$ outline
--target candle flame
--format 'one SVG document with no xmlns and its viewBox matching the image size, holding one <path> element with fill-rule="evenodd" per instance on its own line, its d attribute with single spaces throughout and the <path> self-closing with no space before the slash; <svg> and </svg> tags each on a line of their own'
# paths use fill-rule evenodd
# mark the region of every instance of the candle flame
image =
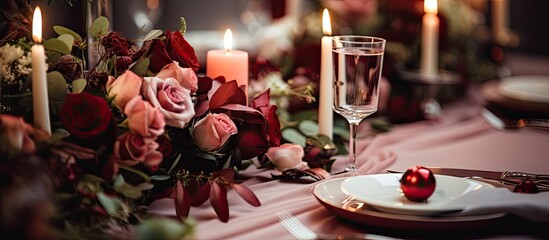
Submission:
<svg viewBox="0 0 549 240">
<path fill-rule="evenodd" d="M 326 9 L 324 9 L 322 17 L 322 27 L 324 35 L 332 35 L 331 23 L 330 20 L 329 11 Z"/>
<path fill-rule="evenodd" d="M 425 0 L 424 3 L 424 9 L 425 13 L 430 14 L 437 14 L 438 12 L 438 5 L 437 0 Z"/>
<path fill-rule="evenodd" d="M 231 50 L 233 47 L 233 35 L 231 30 L 229 29 L 227 29 L 225 33 L 224 40 L 224 47 L 227 52 L 231 51 Z"/>
<path fill-rule="evenodd" d="M 32 30 L 33 40 L 38 43 L 42 42 L 42 16 L 41 11 L 39 7 L 36 7 L 34 12 L 33 17 Z"/>
</svg>

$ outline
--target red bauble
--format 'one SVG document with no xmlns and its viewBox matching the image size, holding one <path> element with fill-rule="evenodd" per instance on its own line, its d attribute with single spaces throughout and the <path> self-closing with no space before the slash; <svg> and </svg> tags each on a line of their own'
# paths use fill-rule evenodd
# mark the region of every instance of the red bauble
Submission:
<svg viewBox="0 0 549 240">
<path fill-rule="evenodd" d="M 400 181 L 402 190 L 404 194 L 409 200 L 413 201 L 420 202 L 424 201 L 430 197 L 434 191 L 436 186 L 436 181 L 433 173 L 427 168 L 420 166 L 414 166 L 416 167 L 409 168 L 403 175 Z"/>
<path fill-rule="evenodd" d="M 528 179 L 524 181 L 523 181 L 516 186 L 513 191 L 513 192 L 524 193 L 538 193 L 540 192 L 539 189 L 535 183 L 529 179 Z"/>
</svg>

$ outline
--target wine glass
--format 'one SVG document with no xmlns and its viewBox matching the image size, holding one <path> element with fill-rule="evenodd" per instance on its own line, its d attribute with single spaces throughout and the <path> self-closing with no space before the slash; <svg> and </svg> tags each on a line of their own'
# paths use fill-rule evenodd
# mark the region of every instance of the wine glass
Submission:
<svg viewBox="0 0 549 240">
<path fill-rule="evenodd" d="M 379 82 L 381 75 L 384 51 L 386 40 L 381 38 L 368 36 L 359 36 L 348 35 L 344 36 L 333 36 L 332 41 L 333 64 L 335 77 L 333 86 L 334 88 L 334 96 L 333 107 L 334 111 L 346 118 L 350 125 L 349 164 L 344 171 L 353 172 L 357 170 L 356 161 L 356 137 L 358 125 L 363 119 L 377 111 L 379 92 Z"/>
</svg>

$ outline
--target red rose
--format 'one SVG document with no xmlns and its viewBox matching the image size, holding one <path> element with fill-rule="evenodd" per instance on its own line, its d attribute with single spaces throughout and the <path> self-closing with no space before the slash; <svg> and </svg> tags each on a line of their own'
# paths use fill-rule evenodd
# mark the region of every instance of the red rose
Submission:
<svg viewBox="0 0 549 240">
<path fill-rule="evenodd" d="M 68 94 L 64 100 L 60 115 L 62 126 L 72 135 L 82 139 L 86 139 L 100 134 L 106 131 L 113 119 L 110 109 L 106 101 L 103 99 L 85 92 L 77 94 Z"/>
<path fill-rule="evenodd" d="M 280 122 L 278 116 L 276 112 L 277 111 L 277 107 L 276 105 L 272 105 L 268 107 L 261 107 L 257 109 L 264 115 L 266 122 L 266 129 L 268 141 L 270 146 L 272 147 L 276 147 L 280 145 L 281 141 L 281 127 Z"/>
<path fill-rule="evenodd" d="M 105 47 L 107 51 L 112 51 L 112 53 L 117 55 L 118 56 L 127 56 L 131 55 L 129 50 L 131 46 L 131 42 L 127 39 L 120 36 L 119 33 L 115 32 L 111 32 L 108 34 L 102 39 L 101 44 Z"/>
<path fill-rule="evenodd" d="M 157 74 L 165 65 L 172 63 L 172 61 L 176 61 L 183 67 L 187 67 L 191 68 L 196 72 L 199 68 L 199 64 L 193 48 L 185 39 L 179 31 L 169 32 L 166 32 L 166 37 L 165 41 L 157 39 L 153 40 L 153 42 L 149 52 L 150 62 L 149 69 Z"/>
</svg>

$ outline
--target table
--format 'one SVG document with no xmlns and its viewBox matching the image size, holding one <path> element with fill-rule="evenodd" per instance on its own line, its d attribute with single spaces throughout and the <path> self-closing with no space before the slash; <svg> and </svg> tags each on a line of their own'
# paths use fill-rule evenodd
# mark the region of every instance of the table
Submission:
<svg viewBox="0 0 549 240">
<path fill-rule="evenodd" d="M 425 121 L 396 125 L 392 131 L 367 139 L 361 139 L 358 143 L 358 165 L 362 174 L 383 172 L 387 169 L 404 170 L 411 166 L 418 165 L 477 169 L 503 171 L 508 170 L 538 173 L 549 173 L 549 132 L 531 129 L 499 131 L 492 128 L 479 116 L 484 103 L 478 91 L 473 88 L 464 98 L 444 106 L 444 115 L 439 121 Z M 437 238 L 446 237 L 458 238 L 485 237 L 492 238 L 509 237 L 513 238 L 528 237 L 540 238 L 548 236 L 547 228 L 540 224 L 530 224 L 512 216 L 505 217 L 495 225 L 480 229 L 472 229 L 464 231 L 404 231 L 393 228 L 380 228 L 354 223 L 335 216 L 319 204 L 312 194 L 315 183 L 308 184 L 292 182 L 283 182 L 271 179 L 271 173 L 278 173 L 274 170 L 262 170 L 252 167 L 240 173 L 240 177 L 245 179 L 242 184 L 251 188 L 261 201 L 262 206 L 256 208 L 249 205 L 232 191 L 228 195 L 230 218 L 228 223 L 220 222 L 208 202 L 199 207 L 191 209 L 190 216 L 197 220 L 198 224 L 195 239 L 294 239 L 278 222 L 275 213 L 281 210 L 289 210 L 308 227 L 319 234 L 333 234 L 370 233 L 403 238 Z M 150 206 L 150 213 L 172 216 L 176 216 L 172 199 L 163 199 L 155 202 Z M 347 161 L 345 156 L 338 156 L 333 169 L 343 169 Z"/>
</svg>

